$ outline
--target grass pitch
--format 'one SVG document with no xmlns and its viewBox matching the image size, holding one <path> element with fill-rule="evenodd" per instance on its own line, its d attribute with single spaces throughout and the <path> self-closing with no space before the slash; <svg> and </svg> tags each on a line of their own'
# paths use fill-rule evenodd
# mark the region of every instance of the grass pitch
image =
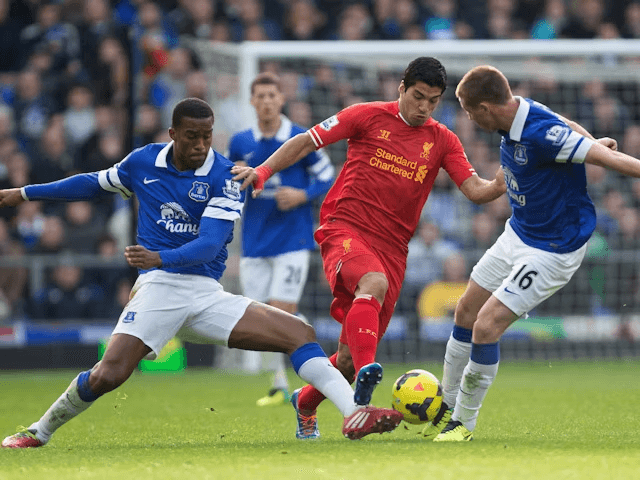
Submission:
<svg viewBox="0 0 640 480">
<path fill-rule="evenodd" d="M 257 408 L 254 401 L 270 387 L 268 375 L 253 376 L 205 369 L 192 369 L 180 374 L 135 374 L 126 384 L 97 401 L 90 409 L 60 429 L 45 448 L 22 450 L 0 449 L 0 479 L 117 479 L 121 480 L 208 479 L 350 479 L 449 479 L 464 480 L 487 479 L 613 479 L 620 480 L 640 478 L 640 391 L 639 360 L 612 362 L 561 362 L 503 363 L 481 411 L 473 442 L 462 444 L 436 444 L 422 440 L 419 426 L 402 424 L 395 432 L 370 436 L 356 442 L 341 437 L 341 414 L 327 401 L 319 408 L 319 425 L 322 436 L 318 441 L 296 441 L 294 412 L 290 406 Z M 30 425 L 60 395 L 77 372 L 66 371 L 0 372 L 0 438 L 13 433 L 18 425 Z M 441 377 L 441 365 L 431 364 L 385 365 L 385 378 L 374 394 L 373 404 L 389 407 L 393 381 L 402 373 L 413 368 L 424 368 Z M 293 387 L 303 385 L 290 371 Z"/>
</svg>

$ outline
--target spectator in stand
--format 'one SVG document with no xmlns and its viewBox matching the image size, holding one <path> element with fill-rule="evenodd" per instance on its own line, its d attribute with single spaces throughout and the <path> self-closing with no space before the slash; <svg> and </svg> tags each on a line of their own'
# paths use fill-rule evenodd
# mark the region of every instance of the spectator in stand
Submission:
<svg viewBox="0 0 640 480">
<path fill-rule="evenodd" d="M 623 151 L 629 152 L 629 155 L 640 157 L 640 125 L 637 124 L 628 126 L 624 133 L 623 142 Z"/>
<path fill-rule="evenodd" d="M 217 43 L 224 42 L 232 42 L 232 36 L 231 29 L 228 23 L 224 20 L 217 20 L 212 26 L 210 34 L 210 38 L 211 42 Z"/>
<path fill-rule="evenodd" d="M 136 148 L 154 142 L 155 135 L 162 130 L 159 110 L 155 107 L 149 104 L 142 104 L 137 108 L 136 115 L 136 119 L 134 127 L 134 144 Z M 94 171 L 90 169 L 86 171 Z"/>
<path fill-rule="evenodd" d="M 79 34 L 81 49 L 81 55 L 82 65 L 93 79 L 98 79 L 102 73 L 99 66 L 96 61 L 99 55 L 100 45 L 105 38 L 110 37 L 114 37 L 122 43 L 127 43 L 127 31 L 113 20 L 113 14 L 110 4 L 108 0 L 84 0 L 82 8 L 82 19 L 79 23 Z"/>
<path fill-rule="evenodd" d="M 418 297 L 417 304 L 418 316 L 422 321 L 426 321 L 446 318 L 453 319 L 453 312 L 455 311 L 456 305 L 466 288 L 469 277 L 467 266 L 464 256 L 459 251 L 451 254 L 443 260 L 441 278 L 425 286 Z"/>
<path fill-rule="evenodd" d="M 193 65 L 191 53 L 187 48 L 178 47 L 170 51 L 167 66 L 154 79 L 149 88 L 149 103 L 161 111 L 162 128 L 168 128 L 171 124 L 171 116 L 173 108 L 181 99 L 185 98 L 185 82 L 188 75 L 193 69 Z"/>
<path fill-rule="evenodd" d="M 117 318 L 121 312 L 126 301 L 122 304 L 120 303 L 119 292 L 120 285 L 123 280 L 127 280 L 128 284 L 128 290 L 126 294 L 127 302 L 132 285 L 130 277 L 131 273 L 130 267 L 123 261 L 122 252 L 118 247 L 116 239 L 110 233 L 103 233 L 97 240 L 95 246 L 95 252 L 104 260 L 108 262 L 111 266 L 98 267 L 87 270 L 86 275 L 87 281 L 93 285 L 99 290 L 99 296 L 101 299 L 101 304 L 98 309 L 100 313 L 101 318 Z"/>
<path fill-rule="evenodd" d="M 125 150 L 124 141 L 119 131 L 114 128 L 110 128 L 101 132 L 98 141 L 97 150 L 90 154 L 82 164 L 81 171 L 85 172 L 98 171 L 104 169 L 109 168 L 119 161 L 124 157 Z"/>
<path fill-rule="evenodd" d="M 14 17 L 10 13 L 12 0 L 0 0 L 0 74 L 8 72 L 15 72 L 20 69 L 22 57 L 20 55 L 21 46 L 20 39 L 20 32 L 24 26 L 19 19 Z"/>
<path fill-rule="evenodd" d="M 14 109 L 16 126 L 16 135 L 23 147 L 35 144 L 45 131 L 50 116 L 55 112 L 56 108 L 55 101 L 43 92 L 40 75 L 34 69 L 28 69 L 20 72 L 15 88 L 16 94 L 15 100 L 13 105 Z"/>
<path fill-rule="evenodd" d="M 106 36 L 101 41 L 98 52 L 97 64 L 95 76 L 92 80 L 96 86 L 96 103 L 102 103 L 125 107 L 129 94 L 129 60 L 122 44 L 118 38 L 113 36 Z"/>
<path fill-rule="evenodd" d="M 99 298 L 99 291 L 92 285 L 84 283 L 84 270 L 69 260 L 56 266 L 50 273 L 48 282 L 44 287 L 34 293 L 28 305 L 27 312 L 31 318 L 38 320 L 79 320 L 101 318 L 98 309 L 100 305 Z"/>
<path fill-rule="evenodd" d="M 28 277 L 28 272 L 26 268 L 22 267 L 0 267 L 0 323 L 14 312 L 23 308 L 22 302 Z M 23 244 L 11 237 L 9 225 L 4 219 L 0 219 L 0 256 L 6 256 L 15 258 L 24 256 L 26 250 Z"/>
<path fill-rule="evenodd" d="M 424 22 L 424 30 L 428 39 L 436 40 L 437 39 L 453 39 L 457 38 L 456 29 L 457 20 L 456 19 L 456 4 L 455 0 L 428 0 L 427 4 L 429 8 L 429 14 Z"/>
<path fill-rule="evenodd" d="M 96 113 L 93 104 L 93 94 L 89 85 L 85 84 L 78 84 L 70 88 L 67 95 L 67 108 L 63 115 L 63 120 L 65 135 L 69 142 L 70 151 L 75 152 L 94 134 L 96 127 Z"/>
<path fill-rule="evenodd" d="M 39 142 L 39 153 L 29 156 L 32 160 L 32 176 L 34 181 L 38 183 L 46 183 L 65 176 L 74 170 L 74 160 L 71 154 L 69 153 L 63 125 L 62 118 L 58 117 L 52 119 L 44 132 Z"/>
<path fill-rule="evenodd" d="M 216 3 L 209 0 L 193 0 L 186 3 L 189 13 L 191 21 L 190 30 L 191 35 L 199 39 L 208 39 L 211 35 L 216 13 Z"/>
<path fill-rule="evenodd" d="M 583 39 L 591 39 L 596 38 L 600 24 L 604 21 L 605 15 L 605 8 L 603 0 L 577 0 L 573 5 L 573 10 L 566 25 L 562 28 L 560 37 L 564 38 Z"/>
<path fill-rule="evenodd" d="M 0 189 L 9 188 L 17 188 L 30 183 L 30 162 L 25 153 L 20 150 L 16 150 L 5 156 L 0 154 L 3 161 L 0 165 L 6 169 L 6 177 L 0 181 Z M 8 208 L 0 208 L 0 217 L 7 221 L 11 221 L 15 215 L 15 211 L 11 212 Z"/>
<path fill-rule="evenodd" d="M 263 3 L 258 0 L 244 0 L 237 3 L 237 9 L 236 14 L 231 20 L 232 41 L 239 42 L 246 38 L 248 29 L 253 26 L 261 27 L 265 35 L 267 40 L 280 40 L 282 36 L 281 28 L 276 21 L 265 16 Z"/>
<path fill-rule="evenodd" d="M 564 0 L 545 0 L 543 15 L 535 21 L 531 30 L 531 37 L 535 39 L 555 39 L 559 37 L 562 30 L 567 22 L 567 8 Z"/>
<path fill-rule="evenodd" d="M 12 225 L 20 242 L 22 243 L 28 252 L 33 252 L 38 244 L 45 229 L 46 222 L 46 218 L 42 211 L 42 204 L 39 202 L 33 202 L 35 203 L 18 207 L 15 216 L 12 220 Z"/>
<path fill-rule="evenodd" d="M 65 225 L 64 221 L 61 217 L 54 215 L 44 217 L 41 233 L 34 248 L 32 249 L 32 253 L 41 254 L 61 254 L 67 247 Z"/>
<path fill-rule="evenodd" d="M 207 74 L 202 70 L 192 70 L 187 76 L 185 82 L 185 98 L 198 98 L 205 101 L 208 101 L 209 93 L 209 83 Z"/>
<path fill-rule="evenodd" d="M 100 237 L 104 232 L 104 226 L 106 219 L 91 201 L 79 201 L 77 202 L 71 202 L 64 205 L 65 235 L 65 239 L 66 243 L 73 252 L 87 254 L 94 253 L 96 245 Z"/>
<path fill-rule="evenodd" d="M 100 138 L 105 131 L 118 128 L 123 122 L 119 120 L 118 109 L 106 104 L 98 104 L 95 108 L 95 128 L 93 134 L 85 141 L 77 152 L 74 162 L 83 172 L 87 170 L 82 166 L 92 154 L 97 151 Z"/>
<path fill-rule="evenodd" d="M 313 125 L 312 116 L 312 109 L 311 105 L 307 102 L 300 100 L 289 102 L 286 108 L 288 116 L 292 122 L 302 126 L 308 128 Z"/>
<path fill-rule="evenodd" d="M 353 3 L 346 6 L 339 16 L 336 30 L 329 38 L 333 40 L 343 40 L 347 41 L 360 40 L 366 40 L 372 38 L 372 34 L 373 20 L 365 3 Z"/>
<path fill-rule="evenodd" d="M 35 48 L 42 47 L 48 49 L 54 56 L 53 69 L 57 72 L 77 70 L 80 66 L 80 42 L 77 28 L 71 24 L 60 21 L 61 3 L 51 1 L 41 3 L 37 11 L 37 21 L 23 29 L 20 34 L 21 52 L 21 57 L 26 60 Z"/>
<path fill-rule="evenodd" d="M 624 23 L 622 27 L 622 34 L 623 38 L 634 39 L 640 39 L 640 1 L 634 0 L 629 3 L 625 10 L 624 17 Z"/>
<path fill-rule="evenodd" d="M 418 294 L 425 286 L 442 278 L 443 264 L 444 260 L 452 254 L 460 251 L 455 243 L 442 238 L 438 225 L 427 220 L 421 220 L 416 234 L 411 240 L 408 245 L 407 267 L 403 287 L 409 297 L 413 299 L 412 304 L 414 304 Z"/>
<path fill-rule="evenodd" d="M 288 7 L 284 24 L 284 32 L 283 39 L 288 40 L 320 40 L 323 29 L 327 22 L 327 17 L 316 6 L 312 0 L 293 0 Z"/>
<path fill-rule="evenodd" d="M 483 253 L 494 244 L 501 232 L 499 229 L 499 225 L 495 218 L 486 212 L 482 211 L 474 215 L 472 220 L 471 233 L 468 237 L 465 246 L 465 251 L 471 251 L 475 250 Z"/>
</svg>

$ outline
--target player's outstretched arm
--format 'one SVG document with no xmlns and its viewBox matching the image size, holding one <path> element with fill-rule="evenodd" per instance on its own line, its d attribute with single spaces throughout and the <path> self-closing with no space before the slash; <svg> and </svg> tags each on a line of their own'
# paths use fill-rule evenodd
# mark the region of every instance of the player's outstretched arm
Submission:
<svg viewBox="0 0 640 480">
<path fill-rule="evenodd" d="M 459 187 L 462 192 L 468 199 L 477 204 L 483 204 L 496 199 L 506 192 L 506 186 L 502 166 L 497 171 L 494 179 L 490 181 L 482 178 L 475 174 L 465 180 Z"/>
<path fill-rule="evenodd" d="M 22 195 L 20 188 L 14 188 L 8 189 L 0 190 L 0 207 L 14 207 L 24 202 L 25 200 Z"/>
<path fill-rule="evenodd" d="M 280 147 L 264 162 L 256 168 L 236 166 L 232 167 L 231 173 L 235 175 L 233 180 L 243 182 L 239 190 L 244 190 L 253 184 L 254 190 L 252 195 L 255 197 L 262 191 L 264 183 L 273 173 L 276 173 L 292 165 L 316 149 L 312 139 L 308 133 L 304 132 L 297 135 L 288 140 Z"/>
<path fill-rule="evenodd" d="M 585 158 L 585 163 L 596 165 L 613 170 L 628 176 L 640 178 L 640 160 L 628 155 L 613 149 L 598 141 L 591 146 Z"/>
</svg>

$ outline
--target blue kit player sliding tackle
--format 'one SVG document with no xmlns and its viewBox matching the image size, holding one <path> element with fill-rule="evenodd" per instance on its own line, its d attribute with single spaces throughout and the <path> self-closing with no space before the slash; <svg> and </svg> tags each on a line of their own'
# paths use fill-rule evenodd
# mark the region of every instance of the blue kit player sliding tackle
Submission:
<svg viewBox="0 0 640 480">
<path fill-rule="evenodd" d="M 456 306 L 454 329 L 446 348 L 442 381 L 446 406 L 441 417 L 425 427 L 424 436 L 439 441 L 467 441 L 472 439 L 479 411 L 487 392 L 497 375 L 499 359 L 499 340 L 509 326 L 569 282 L 584 258 L 587 243 L 596 225 L 595 208 L 587 192 L 585 163 L 607 168 L 632 177 L 640 177 L 640 160 L 617 151 L 617 141 L 607 137 L 595 140 L 581 125 L 560 116 L 533 100 L 514 96 L 505 76 L 493 66 L 479 66 L 469 71 L 457 86 L 456 95 L 470 119 L 485 130 L 499 132 L 502 136 L 500 156 L 512 212 L 504 232 L 473 268 L 467 288 Z"/>
<path fill-rule="evenodd" d="M 44 446 L 58 428 L 88 408 L 101 396 L 117 388 L 126 381 L 143 358 L 154 358 L 173 336 L 195 343 L 214 343 L 247 350 L 282 352 L 288 354 L 295 371 L 303 379 L 312 384 L 332 401 L 344 416 L 343 435 L 357 440 L 371 433 L 381 433 L 395 429 L 402 419 L 401 414 L 390 409 L 356 406 L 351 386 L 338 370 L 333 367 L 316 341 L 314 329 L 291 314 L 247 298 L 225 292 L 218 282 L 224 270 L 235 221 L 240 218 L 245 194 L 229 172 L 234 164 L 211 148 L 214 117 L 211 106 L 199 99 L 184 99 L 175 107 L 169 132 L 172 141 L 167 144 L 151 144 L 134 151 L 119 163 L 104 171 L 77 175 L 55 182 L 0 191 L 0 207 L 16 206 L 25 201 L 48 200 L 70 201 L 89 200 L 104 194 L 117 193 L 128 199 L 135 193 L 139 201 L 137 238 L 139 244 L 127 247 L 124 254 L 128 264 L 139 269 L 139 276 L 132 290 L 131 299 L 122 312 L 103 357 L 92 369 L 80 373 L 40 419 L 24 430 L 4 439 L 1 447 L 16 448 Z"/>
</svg>

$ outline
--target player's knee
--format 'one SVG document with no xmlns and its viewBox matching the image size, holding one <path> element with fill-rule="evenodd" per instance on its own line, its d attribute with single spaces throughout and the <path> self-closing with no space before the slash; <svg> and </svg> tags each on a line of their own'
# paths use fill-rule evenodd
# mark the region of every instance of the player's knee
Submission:
<svg viewBox="0 0 640 480">
<path fill-rule="evenodd" d="M 497 325 L 489 315 L 479 315 L 477 320 L 473 326 L 473 341 L 476 343 L 492 343 L 498 340 L 500 336 Z"/>
<path fill-rule="evenodd" d="M 361 294 L 366 294 L 374 296 L 378 300 L 380 304 L 382 304 L 386 295 L 389 285 L 386 275 L 380 272 L 369 272 L 363 276 L 360 280 L 356 291 L 356 295 Z"/>
<path fill-rule="evenodd" d="M 477 318 L 477 313 L 473 310 L 464 297 L 459 300 L 456 306 L 454 314 L 455 316 L 455 324 L 463 328 L 472 329 Z"/>
<path fill-rule="evenodd" d="M 314 328 L 310 325 L 306 323 L 302 322 L 303 324 L 301 328 L 303 333 L 302 334 L 304 338 L 305 343 L 315 342 L 316 340 L 316 333 Z"/>
<path fill-rule="evenodd" d="M 97 394 L 103 394 L 111 391 L 117 388 L 121 385 L 128 379 L 132 372 L 125 365 L 119 364 L 110 364 L 100 363 L 100 365 L 92 371 L 90 379 L 91 389 Z"/>
</svg>

